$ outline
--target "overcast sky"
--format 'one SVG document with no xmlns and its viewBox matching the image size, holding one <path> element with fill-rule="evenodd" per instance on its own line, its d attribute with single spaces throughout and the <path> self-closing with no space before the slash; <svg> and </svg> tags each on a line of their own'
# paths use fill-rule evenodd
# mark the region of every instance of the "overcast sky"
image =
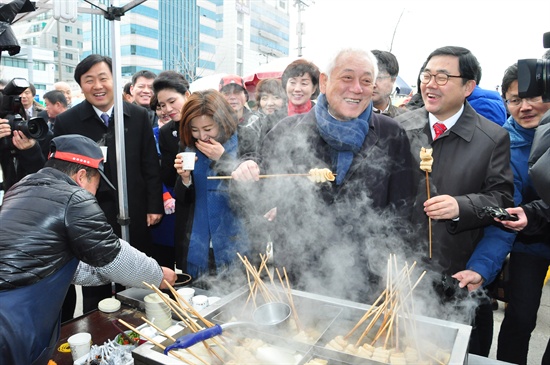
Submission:
<svg viewBox="0 0 550 365">
<path fill-rule="evenodd" d="M 410 84 L 415 84 L 419 69 L 430 52 L 439 47 L 450 45 L 460 46 L 470 49 L 478 59 L 483 69 L 481 87 L 493 89 L 500 84 L 504 70 L 520 58 L 541 58 L 545 50 L 542 43 L 543 32 L 550 32 L 550 0 L 524 0 L 518 1 L 500 0 L 348 0 L 315 0 L 302 14 L 302 20 L 305 24 L 305 34 L 302 39 L 303 56 L 314 61 L 341 45 L 350 44 L 362 44 L 370 49 L 391 50 L 396 56 L 400 65 L 400 75 Z M 291 6 L 291 56 L 298 57 L 296 31 L 297 9 Z"/>
</svg>

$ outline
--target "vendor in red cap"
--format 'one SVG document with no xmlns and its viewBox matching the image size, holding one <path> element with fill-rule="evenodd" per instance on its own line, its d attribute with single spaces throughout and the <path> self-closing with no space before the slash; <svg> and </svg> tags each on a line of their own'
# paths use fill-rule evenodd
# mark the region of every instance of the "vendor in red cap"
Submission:
<svg viewBox="0 0 550 365">
<path fill-rule="evenodd" d="M 251 113 L 249 109 L 245 106 L 249 97 L 242 78 L 237 75 L 228 75 L 221 78 L 219 88 L 220 91 L 236 113 L 240 124 L 245 121 L 246 121 Z"/>
<path fill-rule="evenodd" d="M 48 161 L 43 169 L 22 179 L 7 191 L 0 212 L 0 325 L 0 364 L 46 364 L 50 359 L 59 336 L 60 314 L 65 295 L 71 283 L 86 286 L 102 285 L 113 281 L 129 287 L 144 287 L 143 282 L 153 284 L 161 288 L 165 287 L 164 279 L 172 285 L 176 279 L 176 274 L 171 269 L 159 266 L 157 262 L 115 235 L 95 197 L 100 181 L 113 188 L 104 174 L 102 150 L 94 141 L 81 135 L 64 135 L 52 139 Z"/>
</svg>

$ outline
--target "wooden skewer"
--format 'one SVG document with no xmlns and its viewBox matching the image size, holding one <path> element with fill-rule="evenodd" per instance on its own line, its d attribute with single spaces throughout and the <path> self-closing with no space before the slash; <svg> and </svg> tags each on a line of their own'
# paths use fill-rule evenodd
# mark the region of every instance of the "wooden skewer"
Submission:
<svg viewBox="0 0 550 365">
<path fill-rule="evenodd" d="M 277 273 L 281 282 L 283 289 L 285 289 L 289 304 L 290 304 L 294 319 L 299 332 L 300 330 L 301 332 L 302 328 L 301 323 L 299 319 L 298 313 L 295 307 L 292 294 L 290 285 L 287 273 L 285 267 L 283 267 L 283 271 L 286 283 L 286 290 L 283 282 L 280 274 L 278 270 L 277 269 Z"/>
<path fill-rule="evenodd" d="M 156 292 L 165 302 L 173 311 L 175 307 L 184 314 L 188 318 L 185 320 L 179 315 L 177 310 L 175 312 L 181 320 L 187 324 L 190 329 L 195 332 L 203 328 L 199 324 L 191 319 L 184 309 L 180 307 L 178 303 L 174 301 L 170 298 L 166 298 L 160 290 L 156 286 L 145 283 L 144 284 Z M 211 327 L 214 325 L 199 314 L 199 313 L 182 298 L 180 299 L 186 302 L 189 307 L 187 310 L 204 323 L 206 326 Z M 214 343 L 233 358 L 235 357 L 226 347 L 222 345 L 218 339 L 213 338 L 210 340 Z M 203 345 L 207 348 L 207 350 L 219 359 L 223 364 L 224 362 L 222 359 L 210 346 L 207 342 L 203 341 Z M 173 287 L 165 280 L 164 281 L 165 283 L 170 290 L 176 298 L 180 298 L 177 293 Z M 170 304 L 174 304 L 173 306 Z"/>
<path fill-rule="evenodd" d="M 118 319 L 118 321 L 129 329 L 133 331 L 139 335 L 163 350 L 167 347 L 155 341 L 151 338 L 147 336 L 142 333 L 136 328 L 121 319 Z M 178 353 L 175 351 L 171 350 L 170 353 L 171 354 L 180 360 L 186 363 L 187 364 L 192 365 L 194 364 L 183 357 Z"/>
<path fill-rule="evenodd" d="M 152 322 L 148 320 L 145 317 L 141 317 L 142 320 L 154 328 L 164 336 L 174 342 L 176 341 L 176 339 L 157 326 Z M 184 349 L 190 354 L 196 358 L 201 362 L 206 365 L 209 365 L 204 360 L 193 352 L 190 348 L 189 348 Z"/>
<path fill-rule="evenodd" d="M 378 320 L 386 308 L 385 306 L 381 305 L 376 309 L 375 314 L 376 314 L 371 321 L 360 337 L 356 343 L 356 347 L 358 347 L 364 338 L 372 328 Z M 382 303 L 383 304 L 386 302 Z"/>
<path fill-rule="evenodd" d="M 384 297 L 387 290 L 386 288 L 382 293 L 366 312 L 363 316 L 351 330 L 343 338 L 347 340 L 364 322 L 367 319 L 373 314 L 378 307 L 376 306 L 379 301 Z"/>
<path fill-rule="evenodd" d="M 382 335 L 385 335 L 384 348 L 390 345 L 398 345 L 399 327 L 399 313 L 404 310 L 408 313 L 407 320 L 412 321 L 411 315 L 409 311 L 409 304 L 407 300 L 412 294 L 413 291 L 427 272 L 423 272 L 413 285 L 411 281 L 410 275 L 416 265 L 415 261 L 411 267 L 407 263 L 397 274 L 397 263 L 396 256 L 393 257 L 393 262 L 394 268 L 391 268 L 392 264 L 392 256 L 388 261 L 386 288 L 371 307 L 354 327 L 344 338 L 349 338 L 354 331 L 369 317 L 373 316 L 367 327 L 360 336 L 355 345 L 358 348 L 365 337 L 377 322 L 381 319 L 382 322 L 371 344 L 373 346 Z M 376 306 L 381 301 L 377 308 Z"/>
<path fill-rule="evenodd" d="M 420 160 L 421 158 L 420 167 L 421 170 L 425 171 L 426 175 L 426 184 L 427 198 L 429 201 L 430 197 L 429 174 L 432 170 L 433 160 L 432 154 L 433 148 L 427 148 L 421 147 L 420 152 Z M 432 224 L 430 216 L 429 219 L 429 259 L 433 258 L 432 257 Z"/>
<path fill-rule="evenodd" d="M 259 178 L 265 178 L 284 177 L 307 176 L 311 176 L 311 174 L 307 173 L 297 173 L 295 174 L 275 174 L 259 175 Z M 208 176 L 207 179 L 212 180 L 220 180 L 231 179 L 234 177 L 230 176 Z M 333 174 L 333 176 L 337 176 L 337 174 Z"/>
<path fill-rule="evenodd" d="M 429 219 L 429 258 L 432 259 L 432 221 L 430 216 Z M 426 175 L 426 181 L 427 197 L 428 201 L 430 198 L 430 192 L 429 179 L 429 175 L 428 171 L 425 171 Z"/>
<path fill-rule="evenodd" d="M 241 260 L 254 279 L 255 280 L 254 285 L 257 286 L 261 293 L 264 298 L 265 302 L 272 302 L 277 300 L 272 293 L 271 293 L 266 285 L 261 278 L 259 273 L 254 266 L 250 263 L 246 257 L 243 258 L 238 252 L 237 255 Z"/>
<path fill-rule="evenodd" d="M 150 284 L 144 283 L 148 288 L 156 292 L 159 296 L 170 308 L 179 318 L 179 319 L 187 324 L 189 328 L 195 332 L 201 329 L 199 325 L 195 321 L 194 322 L 185 309 L 176 304 L 171 298 L 167 298 L 162 291 L 155 286 Z M 177 299 L 180 296 L 175 296 Z M 185 299 L 179 298 L 183 301 Z M 185 315 L 186 319 L 183 318 Z"/>
</svg>

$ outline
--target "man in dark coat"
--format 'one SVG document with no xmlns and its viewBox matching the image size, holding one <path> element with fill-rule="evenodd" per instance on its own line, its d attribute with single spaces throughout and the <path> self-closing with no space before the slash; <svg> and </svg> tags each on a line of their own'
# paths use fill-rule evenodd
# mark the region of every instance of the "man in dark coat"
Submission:
<svg viewBox="0 0 550 365">
<path fill-rule="evenodd" d="M 260 166 L 252 161 L 244 161 L 232 175 L 238 181 L 259 180 L 260 167 L 263 174 L 307 174 L 312 168 L 326 168 L 335 173 L 335 181 L 313 182 L 306 177 L 295 176 L 261 179 L 261 192 L 248 211 L 254 212 L 252 207 L 259 207 L 261 215 L 274 207 L 267 216 L 272 222 L 263 222 L 264 231 L 274 224 L 273 242 L 275 266 L 286 268 L 295 288 L 371 303 L 380 292 L 377 287 L 380 272 L 384 272 L 390 249 L 387 244 L 400 241 L 399 226 L 403 226 L 408 217 L 407 204 L 412 198 L 412 159 L 405 131 L 392 119 L 384 115 L 374 113 L 371 99 L 377 74 L 376 59 L 370 51 L 359 49 L 347 49 L 340 52 L 320 75 L 320 93 L 316 105 L 307 113 L 282 119 L 264 138 L 260 152 Z M 250 184 L 241 183 L 236 190 L 243 189 L 239 198 L 245 198 L 250 192 Z"/>
<path fill-rule="evenodd" d="M 125 140 L 125 153 L 127 186 L 121 186 L 117 180 L 117 162 L 115 134 L 115 122 L 112 116 L 114 106 L 114 97 L 112 71 L 112 62 L 110 58 L 94 54 L 87 57 L 76 66 L 75 79 L 81 87 L 86 100 L 57 116 L 54 132 L 55 136 L 70 134 L 80 134 L 88 137 L 107 149 L 105 173 L 118 190 L 125 189 L 128 197 L 128 210 L 130 218 L 129 233 L 129 240 L 134 247 L 151 256 L 151 240 L 149 227 L 159 222 L 164 211 L 162 196 L 162 185 L 160 177 L 160 168 L 154 139 L 147 112 L 144 108 L 124 102 L 123 104 Z M 117 219 L 119 205 L 117 192 L 99 187 L 96 197 L 108 220 L 117 235 L 121 235 L 121 229 Z M 100 300 L 111 295 L 110 285 L 99 288 L 87 288 L 83 291 L 85 312 L 96 308 Z M 98 292 L 93 294 L 88 291 Z"/>
<path fill-rule="evenodd" d="M 466 288 L 475 296 L 475 291 L 483 285 L 489 265 L 493 264 L 492 256 L 500 249 L 484 250 L 488 257 L 479 257 L 478 244 L 484 233 L 484 227 L 493 223 L 492 217 L 481 213 L 484 206 L 507 208 L 513 204 L 513 176 L 510 164 L 510 140 L 507 132 L 496 124 L 476 113 L 466 100 L 475 88 L 479 67 L 478 61 L 469 50 L 459 47 L 441 47 L 430 54 L 420 75 L 421 91 L 425 107 L 405 113 L 395 118 L 407 131 L 415 161 L 413 166 L 418 173 L 416 181 L 418 192 L 413 216 L 421 229 L 422 236 L 414 241 L 423 244 L 419 248 L 432 270 L 432 278 L 442 300 L 460 304 L 462 296 L 467 295 Z M 488 356 L 492 340 L 493 317 L 489 298 L 485 297 L 478 306 L 469 348 L 470 353 Z M 433 148 L 433 162 L 429 176 L 431 199 L 427 199 L 426 174 L 420 170 L 420 147 Z M 430 251 L 428 243 L 428 227 L 431 223 L 433 243 Z M 452 296 L 455 283 L 459 286 Z"/>
</svg>

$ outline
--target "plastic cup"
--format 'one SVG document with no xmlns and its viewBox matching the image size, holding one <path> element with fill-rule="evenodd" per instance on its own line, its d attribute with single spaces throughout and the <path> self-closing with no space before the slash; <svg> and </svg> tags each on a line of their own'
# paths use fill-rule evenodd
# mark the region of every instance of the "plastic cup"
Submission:
<svg viewBox="0 0 550 365">
<path fill-rule="evenodd" d="M 73 360 L 74 361 L 82 357 L 90 352 L 91 346 L 91 333 L 82 332 L 74 335 L 68 338 L 68 343 L 70 347 Z"/>
<path fill-rule="evenodd" d="M 182 166 L 183 170 L 194 170 L 195 162 L 195 158 L 196 154 L 193 152 L 183 152 L 178 154 L 179 158 L 183 159 L 182 160 Z"/>
<path fill-rule="evenodd" d="M 182 297 L 184 299 L 190 304 L 195 293 L 195 289 L 191 288 L 182 288 L 177 290 L 178 295 Z"/>
</svg>

